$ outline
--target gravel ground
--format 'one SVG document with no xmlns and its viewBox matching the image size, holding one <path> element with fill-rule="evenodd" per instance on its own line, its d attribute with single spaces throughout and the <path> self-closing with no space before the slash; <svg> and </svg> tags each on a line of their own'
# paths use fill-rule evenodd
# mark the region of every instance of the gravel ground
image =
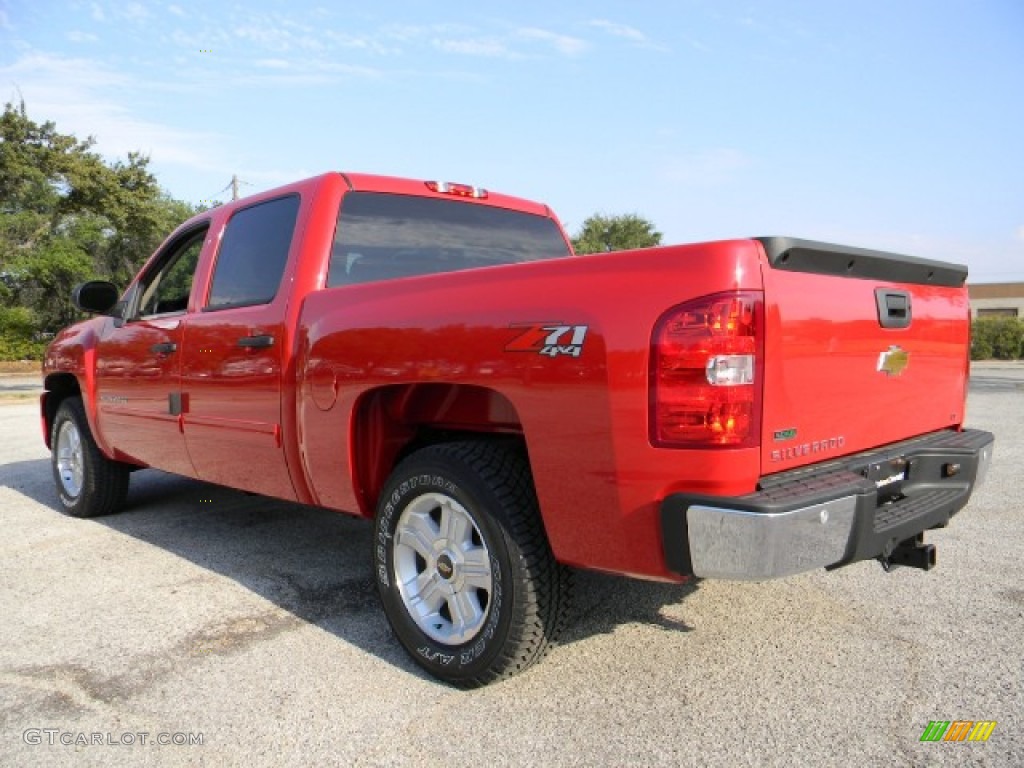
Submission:
<svg viewBox="0 0 1024 768">
<path fill-rule="evenodd" d="M 928 535 L 938 547 L 939 567 L 929 573 L 901 568 L 887 574 L 874 562 L 762 584 L 703 582 L 693 586 L 668 586 L 581 573 L 577 615 L 565 641 L 538 667 L 510 681 L 477 692 L 457 692 L 422 675 L 392 639 L 373 592 L 369 525 L 331 513 L 263 499 L 151 471 L 134 474 L 127 512 L 93 522 L 69 519 L 57 511 L 47 455 L 40 441 L 37 404 L 13 399 L 0 406 L 0 627 L 0 766 L 124 765 L 282 766 L 287 765 L 867 765 L 1024 765 L 1024 572 L 1018 548 L 1024 536 L 1024 498 L 1016 484 L 1024 457 L 1024 366 L 976 370 L 969 406 L 969 424 L 997 432 L 996 459 L 987 483 L 949 528 Z M 920 743 L 929 720 L 997 720 L 987 743 Z M 202 744 L 153 744 L 163 734 L 178 740 L 201 736 Z"/>
</svg>

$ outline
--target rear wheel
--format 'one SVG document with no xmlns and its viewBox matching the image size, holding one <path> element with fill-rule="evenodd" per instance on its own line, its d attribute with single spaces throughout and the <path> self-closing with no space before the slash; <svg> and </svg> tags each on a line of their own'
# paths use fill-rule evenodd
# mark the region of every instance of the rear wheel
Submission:
<svg viewBox="0 0 1024 768">
<path fill-rule="evenodd" d="M 434 676 L 461 687 L 475 687 L 516 674 L 542 657 L 562 629 L 568 607 L 571 574 L 555 562 L 543 529 L 526 457 L 516 445 L 482 441 L 469 441 L 429 446 L 409 456 L 395 469 L 381 496 L 375 527 L 375 563 L 379 592 L 394 633 L 415 661 Z"/>
<path fill-rule="evenodd" d="M 92 517 L 118 512 L 126 499 L 129 483 L 129 469 L 127 465 L 106 458 L 97 446 L 90 430 L 81 399 L 72 396 L 61 403 L 52 426 L 51 437 L 51 463 L 59 499 L 65 512 L 73 517 Z"/>
</svg>

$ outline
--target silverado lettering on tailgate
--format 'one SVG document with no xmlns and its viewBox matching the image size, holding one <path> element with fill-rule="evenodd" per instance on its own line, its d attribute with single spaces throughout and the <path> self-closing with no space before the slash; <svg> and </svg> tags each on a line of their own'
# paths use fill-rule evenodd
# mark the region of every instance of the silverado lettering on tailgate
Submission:
<svg viewBox="0 0 1024 768">
<path fill-rule="evenodd" d="M 846 440 L 844 436 L 836 436 L 771 451 L 771 462 L 785 461 L 805 456 L 835 452 L 845 446 Z"/>
</svg>

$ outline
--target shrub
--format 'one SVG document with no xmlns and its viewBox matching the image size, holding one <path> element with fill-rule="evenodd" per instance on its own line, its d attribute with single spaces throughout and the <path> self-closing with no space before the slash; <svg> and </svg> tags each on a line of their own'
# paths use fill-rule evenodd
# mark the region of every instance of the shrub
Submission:
<svg viewBox="0 0 1024 768">
<path fill-rule="evenodd" d="M 971 359 L 976 360 L 990 359 L 1015 360 L 1024 357 L 1024 321 L 1013 317 L 986 317 L 975 319 L 972 325 Z"/>
<path fill-rule="evenodd" d="M 39 339 L 37 319 L 29 308 L 15 306 L 15 307 L 0 307 L 0 361 L 24 360 L 29 359 L 37 360 L 42 358 L 46 342 Z"/>
</svg>

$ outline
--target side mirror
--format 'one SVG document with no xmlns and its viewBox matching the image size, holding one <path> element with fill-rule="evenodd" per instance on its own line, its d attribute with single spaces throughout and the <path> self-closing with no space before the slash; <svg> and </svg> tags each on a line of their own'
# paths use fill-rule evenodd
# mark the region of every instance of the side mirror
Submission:
<svg viewBox="0 0 1024 768">
<path fill-rule="evenodd" d="M 72 303 L 80 310 L 92 314 L 105 314 L 112 310 L 118 302 L 119 296 L 119 289 L 113 284 L 106 281 L 88 281 L 75 287 L 72 293 Z"/>
</svg>

